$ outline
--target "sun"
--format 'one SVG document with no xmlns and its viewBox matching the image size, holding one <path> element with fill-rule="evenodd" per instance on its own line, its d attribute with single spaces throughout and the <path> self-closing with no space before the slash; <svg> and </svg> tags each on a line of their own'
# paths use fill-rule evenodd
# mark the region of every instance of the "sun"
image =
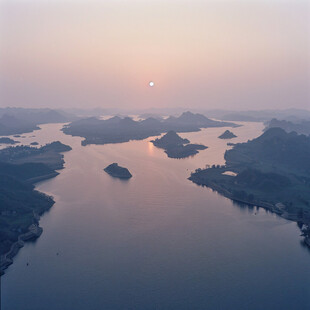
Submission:
<svg viewBox="0 0 310 310">
<path fill-rule="evenodd" d="M 149 84 L 150 87 L 153 87 L 155 85 L 153 81 L 150 81 Z"/>
</svg>

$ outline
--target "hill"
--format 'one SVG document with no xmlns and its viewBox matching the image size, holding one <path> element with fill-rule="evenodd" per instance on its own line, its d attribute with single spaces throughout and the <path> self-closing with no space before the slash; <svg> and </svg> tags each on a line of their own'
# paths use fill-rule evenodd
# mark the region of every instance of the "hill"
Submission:
<svg viewBox="0 0 310 310">
<path fill-rule="evenodd" d="M 245 143 L 236 144 L 234 148 L 225 153 L 225 158 L 227 165 L 232 166 L 241 165 L 254 166 L 260 169 L 275 169 L 279 170 L 279 169 L 305 175 L 309 174 L 310 170 L 310 137 L 303 135 L 299 135 L 294 132 L 288 133 L 280 128 L 270 128 L 259 137 Z"/>
<path fill-rule="evenodd" d="M 108 173 L 110 175 L 114 177 L 124 179 L 128 179 L 132 177 L 132 175 L 127 168 L 122 167 L 120 166 L 116 163 L 113 163 L 111 164 L 105 168 L 104 167 L 104 171 Z"/>
<path fill-rule="evenodd" d="M 272 119 L 271 121 L 267 122 L 266 126 L 265 131 L 271 128 L 277 127 L 282 129 L 289 133 L 291 132 L 295 132 L 299 134 L 301 134 L 310 135 L 310 121 L 308 120 L 303 120 L 292 122 L 293 121 Z"/>
<path fill-rule="evenodd" d="M 54 170 L 63 168 L 63 156 L 60 152 L 71 150 L 71 148 L 57 141 L 39 148 L 24 146 L 10 147 L 0 150 L 0 258 L 0 274 L 12 263 L 12 259 L 22 245 L 24 241 L 37 237 L 41 234 L 42 230 L 38 225 L 39 216 L 50 208 L 54 203 L 53 198 L 34 190 L 33 183 L 56 176 L 59 173 Z"/>
<path fill-rule="evenodd" d="M 245 143 L 236 144 L 233 149 L 226 151 L 225 156 L 226 166 L 216 166 L 206 169 L 198 169 L 188 178 L 199 185 L 207 186 L 217 191 L 227 197 L 233 200 L 266 208 L 288 219 L 301 223 L 306 243 L 310 245 L 310 164 L 309 160 L 310 156 L 310 138 L 303 135 L 299 135 L 294 132 L 288 133 L 278 127 L 269 129 L 259 137 Z"/>
<path fill-rule="evenodd" d="M 234 133 L 228 130 L 227 130 L 217 138 L 224 139 L 231 139 L 237 137 Z"/>
<path fill-rule="evenodd" d="M 72 121 L 78 118 L 70 114 L 60 111 L 49 109 L 36 109 L 14 108 L 0 108 L 0 136 L 8 135 L 12 135 L 25 133 L 40 129 L 38 126 L 39 124 L 52 123 L 60 123 Z"/>
<path fill-rule="evenodd" d="M 63 133 L 75 136 L 80 136 L 86 138 L 82 143 L 83 145 L 92 144 L 102 144 L 127 142 L 131 140 L 139 140 L 158 135 L 169 131 L 182 132 L 187 132 L 198 131 L 202 128 L 217 127 L 235 127 L 239 125 L 231 123 L 215 121 L 208 118 L 201 114 L 194 114 L 190 112 L 186 112 L 178 117 L 170 117 L 166 119 L 162 119 L 148 118 L 144 120 L 135 121 L 128 117 L 123 118 L 116 116 L 106 120 L 101 120 L 94 117 L 78 120 L 71 123 L 63 128 Z"/>
<path fill-rule="evenodd" d="M 171 145 L 181 145 L 188 144 L 190 141 L 188 139 L 184 139 L 179 136 L 175 131 L 168 131 L 164 136 L 159 139 L 153 140 L 152 143 L 156 146 L 162 148 L 168 147 Z"/>
<path fill-rule="evenodd" d="M 177 133 L 173 131 L 170 131 L 162 137 L 158 139 L 152 140 L 151 142 L 157 147 L 165 149 L 166 154 L 171 158 L 185 158 L 197 154 L 199 150 L 203 150 L 207 148 L 206 146 L 198 144 L 190 144 L 190 142 L 188 139 L 184 139 L 180 137 Z"/>
</svg>

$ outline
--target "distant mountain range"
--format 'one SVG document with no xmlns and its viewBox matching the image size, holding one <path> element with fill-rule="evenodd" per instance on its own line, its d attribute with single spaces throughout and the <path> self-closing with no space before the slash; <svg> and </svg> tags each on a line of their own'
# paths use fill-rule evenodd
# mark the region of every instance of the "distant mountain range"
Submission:
<svg viewBox="0 0 310 310">
<path fill-rule="evenodd" d="M 264 122 L 269 121 L 274 118 L 285 120 L 293 121 L 304 120 L 310 120 L 310 111 L 303 109 L 291 109 L 273 110 L 257 110 L 239 111 L 217 110 L 213 110 L 205 111 L 205 113 L 211 117 L 222 120 L 229 121 L 237 121 L 258 122 Z"/>
<path fill-rule="evenodd" d="M 60 123 L 72 121 L 78 119 L 75 116 L 62 111 L 60 111 L 49 109 L 35 109 L 13 108 L 0 108 L 0 136 L 18 134 L 30 132 L 34 131 L 39 129 L 38 125 L 48 123 Z"/>
<path fill-rule="evenodd" d="M 282 120 L 272 119 L 272 120 L 266 123 L 266 127 L 265 130 L 276 127 L 281 128 L 287 132 L 295 132 L 299 134 L 301 134 L 310 135 L 310 120 L 303 120 L 292 122 L 293 121 Z"/>
</svg>

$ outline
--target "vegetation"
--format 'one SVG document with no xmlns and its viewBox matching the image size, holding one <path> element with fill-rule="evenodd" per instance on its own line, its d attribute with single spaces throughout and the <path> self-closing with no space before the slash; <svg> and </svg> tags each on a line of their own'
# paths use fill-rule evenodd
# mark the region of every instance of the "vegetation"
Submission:
<svg viewBox="0 0 310 310">
<path fill-rule="evenodd" d="M 14 164 L 33 163 L 42 163 L 53 169 L 59 169 L 63 168 L 63 155 L 59 153 L 64 152 L 71 150 L 71 147 L 63 144 L 58 141 L 46 145 L 42 147 L 38 148 L 29 146 L 22 146 L 10 147 L 0 150 L 0 162 L 5 162 Z"/>
<path fill-rule="evenodd" d="M 293 131 L 299 134 L 301 134 L 310 135 L 310 121 L 308 120 L 297 120 L 293 121 L 283 120 L 277 120 L 275 118 L 268 122 L 266 127 L 265 130 L 267 130 L 271 128 L 277 127 L 281 128 L 287 132 L 293 132 Z"/>
<path fill-rule="evenodd" d="M 168 133 L 159 139 L 157 137 L 157 139 L 150 141 L 157 147 L 165 149 L 165 151 L 170 158 L 183 158 L 194 155 L 198 153 L 198 150 L 203 150 L 207 148 L 206 146 L 197 144 L 188 144 L 191 142 L 187 139 L 184 139 L 180 137 L 177 133 L 173 131 L 169 131 Z"/>
<path fill-rule="evenodd" d="M 14 108 L 0 108 L 0 135 L 12 135 L 30 132 L 40 129 L 38 126 L 39 124 L 52 123 L 59 123 L 71 121 L 76 119 L 76 117 L 70 114 L 61 111 L 49 109 L 36 109 Z"/>
<path fill-rule="evenodd" d="M 231 139 L 237 137 L 234 133 L 228 130 L 227 130 L 217 138 L 224 139 Z"/>
<path fill-rule="evenodd" d="M 11 135 L 25 133 L 40 129 L 37 125 L 27 121 L 23 119 L 17 119 L 16 117 L 9 115 L 3 115 L 0 119 L 0 135 Z"/>
<path fill-rule="evenodd" d="M 38 236 L 38 234 L 29 232 L 29 227 L 34 224 L 37 225 L 38 221 L 40 215 L 51 207 L 54 203 L 53 198 L 35 190 L 32 183 L 55 176 L 59 173 L 54 170 L 63 167 L 63 155 L 58 153 L 72 149 L 58 141 L 39 148 L 25 146 L 9 147 L 0 151 L 0 253 L 1 259 L 0 272 L 10 264 L 11 260 L 5 258 L 4 254 L 10 251 L 10 259 L 17 251 L 12 251 L 20 236 L 27 234 L 27 239 Z"/>
<path fill-rule="evenodd" d="M 191 142 L 187 139 L 184 139 L 179 136 L 175 131 L 170 131 L 162 137 L 151 141 L 156 146 L 161 148 L 165 148 L 170 146 L 173 145 L 178 146 L 182 146 L 185 144 L 187 144 Z"/>
<path fill-rule="evenodd" d="M 135 121 L 128 117 L 122 118 L 116 116 L 106 120 L 101 120 L 94 117 L 75 121 L 63 128 L 64 133 L 74 136 L 80 136 L 85 138 L 81 145 L 94 144 L 102 144 L 127 142 L 131 140 L 139 140 L 158 135 L 171 130 L 178 132 L 187 132 L 198 131 L 202 128 L 215 127 L 236 127 L 237 125 L 232 123 L 216 121 L 209 119 L 201 114 L 194 114 L 190 112 L 185 112 L 179 117 L 170 117 L 166 119 L 161 119 L 149 118 L 139 121 Z"/>
<path fill-rule="evenodd" d="M 116 163 L 112 163 L 104 169 L 104 171 L 111 175 L 111 176 L 124 179 L 128 179 L 132 177 L 132 175 L 127 168 L 122 167 L 120 166 Z"/>
<path fill-rule="evenodd" d="M 198 184 L 207 186 L 234 200 L 267 208 L 289 219 L 302 223 L 308 228 L 310 224 L 310 164 L 309 160 L 310 152 L 310 138 L 303 135 L 298 135 L 295 133 L 287 133 L 283 130 L 279 128 L 271 128 L 259 137 L 246 143 L 236 144 L 232 150 L 228 150 L 225 154 L 226 166 L 216 166 L 206 169 L 200 169 L 191 174 L 189 179 Z M 223 174 L 228 171 L 234 172 L 236 176 Z"/>
<path fill-rule="evenodd" d="M 16 141 L 7 137 L 0 137 L 0 144 L 13 144 L 11 145 L 16 144 L 21 142 L 17 141 Z"/>
<path fill-rule="evenodd" d="M 13 243 L 17 241 L 19 235 L 25 233 L 30 225 L 37 222 L 35 214 L 40 215 L 51 207 L 54 202 L 52 198 L 34 190 L 34 186 L 31 184 L 8 174 L 1 174 L 0 175 L 0 255 L 2 255 L 10 250 Z M 18 167 L 19 169 L 23 169 L 23 167 Z"/>
</svg>

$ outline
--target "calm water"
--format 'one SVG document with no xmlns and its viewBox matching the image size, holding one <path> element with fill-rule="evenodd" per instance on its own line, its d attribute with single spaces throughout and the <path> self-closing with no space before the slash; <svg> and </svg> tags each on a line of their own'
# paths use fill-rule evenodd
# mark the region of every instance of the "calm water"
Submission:
<svg viewBox="0 0 310 310">
<path fill-rule="evenodd" d="M 206 188 L 199 187 L 187 180 L 190 171 L 208 164 L 224 164 L 223 156 L 227 142 L 216 138 L 227 128 L 207 129 L 197 133 L 180 134 L 193 142 L 202 143 L 210 147 L 194 157 L 181 160 L 169 159 L 163 151 L 154 147 L 147 140 L 111 145 L 81 147 L 81 138 L 66 136 L 61 133 L 59 124 L 49 124 L 21 139 L 25 143 L 36 141 L 43 143 L 59 140 L 72 146 L 73 150 L 65 154 L 66 167 L 56 178 L 37 184 L 38 189 L 54 196 L 56 203 L 52 209 L 42 217 L 40 223 L 44 230 L 43 234 L 36 242 L 26 244 L 2 279 L 2 310 L 41 310 L 154 309 L 235 309 L 239 310 L 274 309 L 310 309 L 310 252 L 302 246 L 296 224 L 280 218 L 263 210 L 239 206 Z M 114 179 L 101 170 L 111 162 L 117 162 L 131 171 L 134 177 L 128 181 Z M 245 141 L 260 134 L 263 126 L 257 123 L 246 124 L 233 130 L 239 137 L 233 141 Z"/>
</svg>

